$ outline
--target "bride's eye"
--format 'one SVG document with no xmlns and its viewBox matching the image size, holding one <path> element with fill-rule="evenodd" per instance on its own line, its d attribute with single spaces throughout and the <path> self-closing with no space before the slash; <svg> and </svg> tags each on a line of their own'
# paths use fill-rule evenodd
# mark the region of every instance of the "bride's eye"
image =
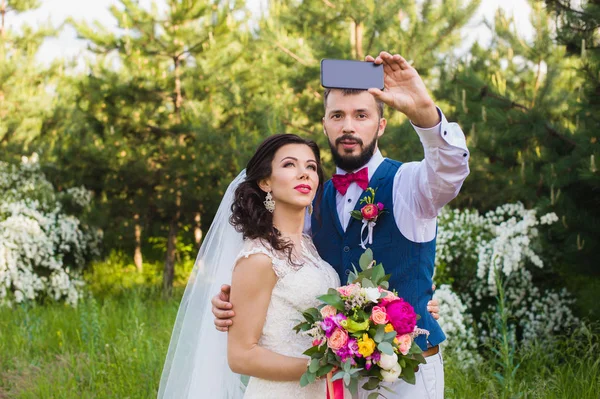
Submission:
<svg viewBox="0 0 600 399">
<path fill-rule="evenodd" d="M 307 166 L 307 168 L 312 169 L 314 171 L 318 170 L 317 169 L 317 167 L 315 165 L 311 164 Z"/>
<path fill-rule="evenodd" d="M 288 162 L 284 164 L 283 167 L 286 168 L 291 165 L 292 166 L 294 166 L 294 163 L 292 162 Z"/>
</svg>

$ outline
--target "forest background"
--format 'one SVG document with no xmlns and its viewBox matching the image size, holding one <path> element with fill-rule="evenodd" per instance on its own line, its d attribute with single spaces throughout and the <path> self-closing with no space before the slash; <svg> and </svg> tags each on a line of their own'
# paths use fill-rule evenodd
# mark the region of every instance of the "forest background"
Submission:
<svg viewBox="0 0 600 399">
<path fill-rule="evenodd" d="M 383 49 L 401 54 L 413 63 L 449 120 L 458 122 L 468 139 L 471 173 L 460 193 L 440 219 L 436 278 L 446 331 L 453 332 L 446 363 L 448 397 L 568 397 L 593 397 L 600 385 L 600 367 L 597 361 L 600 277 L 597 257 L 600 253 L 600 173 L 597 167 L 600 95 L 600 4 L 596 1 L 567 2 L 563 0 L 523 1 L 523 9 L 530 9 L 531 32 L 524 38 L 511 15 L 500 8 L 487 26 L 490 42 L 465 46 L 465 30 L 481 5 L 479 1 L 347 0 L 268 1 L 258 13 L 242 1 L 170 0 L 154 5 L 122 0 L 109 9 L 114 21 L 109 25 L 70 18 L 62 25 L 42 23 L 11 25 L 11 21 L 39 8 L 37 0 L 0 0 L 0 397 L 154 397 L 176 309 L 199 246 L 228 183 L 239 173 L 262 138 L 285 131 L 316 140 L 324 150 L 328 146 L 320 122 L 323 112 L 318 62 L 323 58 L 362 59 Z M 387 111 L 388 126 L 380 144 L 385 157 L 416 162 L 424 156 L 421 144 L 403 115 Z M 88 47 L 88 56 L 39 59 L 40 48 L 64 29 L 74 29 Z M 322 157 L 329 175 L 335 169 L 327 150 Z"/>
</svg>

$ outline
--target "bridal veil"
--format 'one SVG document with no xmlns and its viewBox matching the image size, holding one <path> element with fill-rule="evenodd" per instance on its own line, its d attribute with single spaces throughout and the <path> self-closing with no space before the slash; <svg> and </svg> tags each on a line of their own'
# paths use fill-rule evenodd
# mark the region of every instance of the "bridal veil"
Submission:
<svg viewBox="0 0 600 399">
<path fill-rule="evenodd" d="M 221 284 L 230 284 L 233 265 L 236 258 L 243 246 L 242 234 L 237 232 L 229 222 L 236 187 L 244 180 L 246 175 L 244 169 L 230 184 L 224 196 L 209 230 L 202 244 L 182 299 L 178 312 L 161 378 L 158 394 L 158 399 L 218 398 L 227 399 L 242 398 L 245 388 L 241 376 L 232 372 L 227 364 L 227 334 L 219 331 L 214 326 L 211 301 L 212 296 L 219 292 Z"/>
</svg>

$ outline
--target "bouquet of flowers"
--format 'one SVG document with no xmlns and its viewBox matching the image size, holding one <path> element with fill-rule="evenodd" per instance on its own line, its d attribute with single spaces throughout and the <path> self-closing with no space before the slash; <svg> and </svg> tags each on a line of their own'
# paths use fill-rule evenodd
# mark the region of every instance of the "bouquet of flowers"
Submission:
<svg viewBox="0 0 600 399">
<path fill-rule="evenodd" d="M 416 335 L 429 333 L 416 327 L 418 317 L 412 306 L 389 289 L 388 277 L 381 264 L 375 265 L 372 252 L 369 248 L 359 259 L 360 273 L 355 268 L 348 278 L 349 284 L 335 289 L 329 289 L 328 293 L 317 298 L 324 303 L 316 308 L 310 308 L 302 313 L 304 320 L 293 328 L 296 332 L 310 336 L 313 340 L 312 346 L 303 353 L 310 358 L 307 370 L 300 380 L 301 385 L 305 386 L 324 376 L 328 377 L 328 397 L 340 397 L 335 392 L 343 392 L 342 381 L 353 395 L 357 395 L 359 378 L 367 381 L 361 387 L 366 390 L 385 389 L 381 382 L 392 382 L 402 379 L 411 384 L 415 384 L 415 371 L 420 363 L 425 363 L 422 351 L 414 342 Z M 368 398 L 380 396 L 375 391 Z"/>
</svg>

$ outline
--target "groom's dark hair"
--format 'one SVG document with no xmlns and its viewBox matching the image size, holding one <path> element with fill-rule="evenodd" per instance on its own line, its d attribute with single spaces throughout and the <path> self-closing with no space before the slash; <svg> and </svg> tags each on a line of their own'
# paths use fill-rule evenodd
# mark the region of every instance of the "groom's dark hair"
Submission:
<svg viewBox="0 0 600 399">
<path fill-rule="evenodd" d="M 259 182 L 271 176 L 272 172 L 272 162 L 278 149 L 289 144 L 302 144 L 307 146 L 313 151 L 317 165 L 317 172 L 319 179 L 313 212 L 319 212 L 318 208 L 321 200 L 324 176 L 320 158 L 320 151 L 318 146 L 314 141 L 305 139 L 293 134 L 276 134 L 265 139 L 259 146 L 247 165 L 246 170 L 246 179 L 237 187 L 231 209 L 232 213 L 230 220 L 235 229 L 243 234 L 244 239 L 260 239 L 266 241 L 275 251 L 282 251 L 286 253 L 290 262 L 293 263 L 292 259 L 293 243 L 288 240 L 281 238 L 281 234 L 273 224 L 273 214 L 267 210 L 264 205 L 266 194 L 259 186 Z"/>
</svg>

